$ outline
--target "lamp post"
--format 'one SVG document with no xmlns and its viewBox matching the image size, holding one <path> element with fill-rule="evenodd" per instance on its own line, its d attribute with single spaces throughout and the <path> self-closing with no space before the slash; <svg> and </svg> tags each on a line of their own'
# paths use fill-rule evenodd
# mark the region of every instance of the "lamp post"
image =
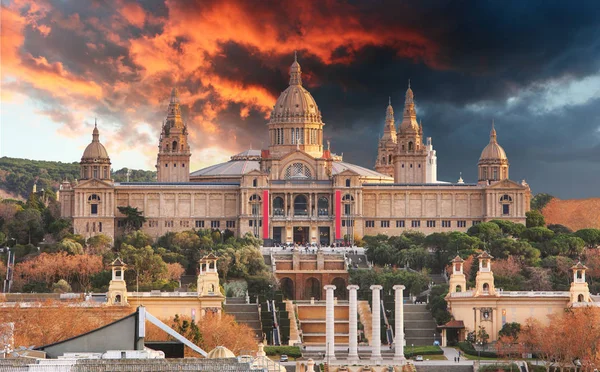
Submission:
<svg viewBox="0 0 600 372">
<path fill-rule="evenodd" d="M 414 355 L 414 344 L 411 344 L 411 359 Z"/>
<path fill-rule="evenodd" d="M 480 361 L 480 358 L 481 348 L 483 344 L 482 341 L 477 341 L 476 344 L 477 345 L 479 346 L 477 350 L 478 352 L 478 361 Z"/>
</svg>

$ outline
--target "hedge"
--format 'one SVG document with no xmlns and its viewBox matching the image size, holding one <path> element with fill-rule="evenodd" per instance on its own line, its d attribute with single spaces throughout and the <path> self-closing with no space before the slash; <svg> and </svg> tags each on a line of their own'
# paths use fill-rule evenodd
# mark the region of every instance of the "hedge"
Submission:
<svg viewBox="0 0 600 372">
<path fill-rule="evenodd" d="M 430 346 L 418 346 L 414 347 L 406 346 L 404 348 L 404 352 L 405 356 L 408 355 L 443 355 L 444 353 L 442 349 L 438 346 L 428 345 Z"/>
<path fill-rule="evenodd" d="M 489 358 L 498 358 L 498 356 L 495 352 L 489 351 L 482 351 L 478 352 L 472 345 L 470 342 L 465 341 L 463 342 L 459 342 L 458 345 L 462 352 L 469 355 L 475 356 L 479 356 Z"/>
<path fill-rule="evenodd" d="M 301 357 L 302 355 L 300 348 L 296 346 L 265 346 L 264 351 L 269 356 L 277 355 L 281 355 L 286 354 L 288 357 L 297 358 Z"/>
<path fill-rule="evenodd" d="M 490 372 L 507 371 L 505 372 L 514 371 L 520 371 L 520 368 L 514 363 L 509 364 L 486 364 L 480 365 L 479 370 L 481 372 Z"/>
</svg>

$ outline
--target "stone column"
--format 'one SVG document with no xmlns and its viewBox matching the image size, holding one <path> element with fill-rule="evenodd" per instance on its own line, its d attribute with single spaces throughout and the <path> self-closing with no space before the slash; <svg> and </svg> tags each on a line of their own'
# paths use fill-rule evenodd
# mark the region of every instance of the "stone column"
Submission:
<svg viewBox="0 0 600 372">
<path fill-rule="evenodd" d="M 398 362 L 403 363 L 405 362 L 404 351 L 404 330 L 403 326 L 404 322 L 403 299 L 403 291 L 406 287 L 403 285 L 394 285 L 393 288 L 395 292 L 395 338 L 394 336 L 395 352 L 394 361 Z"/>
<path fill-rule="evenodd" d="M 382 361 L 381 350 L 380 323 L 381 316 L 380 309 L 380 291 L 384 288 L 380 285 L 373 285 L 369 287 L 372 291 L 372 328 L 371 347 L 372 349 L 371 360 L 376 361 Z"/>
<path fill-rule="evenodd" d="M 346 288 L 349 290 L 349 345 L 348 364 L 354 364 L 358 363 L 359 359 L 358 354 L 357 331 L 357 291 L 360 287 L 357 285 L 350 285 Z"/>
<path fill-rule="evenodd" d="M 323 287 L 326 291 L 326 349 L 325 358 L 330 361 L 335 359 L 335 352 L 334 350 L 335 344 L 334 325 L 335 327 L 334 312 L 334 290 L 336 289 L 336 285 L 327 285 Z"/>
</svg>

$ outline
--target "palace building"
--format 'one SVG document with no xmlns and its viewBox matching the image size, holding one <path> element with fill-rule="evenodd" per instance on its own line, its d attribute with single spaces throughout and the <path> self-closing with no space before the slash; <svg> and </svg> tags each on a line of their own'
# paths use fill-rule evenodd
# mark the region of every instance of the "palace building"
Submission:
<svg viewBox="0 0 600 372">
<path fill-rule="evenodd" d="M 93 127 L 92 140 L 82 155 L 80 179 L 74 183 L 64 182 L 60 188 L 62 216 L 72 218 L 75 233 L 88 237 L 98 234 L 114 237 L 124 233 L 124 221 L 117 207 L 130 206 L 140 210 L 147 220 L 142 230 L 156 237 L 171 231 L 202 229 L 231 230 L 237 237 L 250 232 L 263 239 L 266 245 L 284 242 L 330 244 L 348 237 L 378 234 L 397 235 L 407 230 L 418 230 L 426 234 L 447 231 L 465 231 L 474 224 L 495 219 L 524 223 L 531 196 L 529 186 L 523 181 L 519 183 L 509 180 L 509 163 L 505 152 L 499 144 L 494 127 L 479 160 L 477 183 L 437 181 L 437 156 L 430 137 L 424 137 L 424 125 L 418 123 L 414 97 L 410 84 L 406 92 L 401 123 L 396 127 L 391 101 L 386 110 L 384 134 L 379 143 L 375 170 L 348 163 L 323 144 L 323 117 L 314 98 L 303 85 L 300 64 L 295 60 L 291 66 L 289 84 L 276 101 L 267 124 L 269 145 L 266 149 L 245 151 L 231 157 L 230 161 L 194 171 L 189 170 L 192 151 L 188 143 L 189 129 L 182 120 L 178 90 L 173 88 L 158 143 L 157 183 L 114 182 L 110 177 L 111 159 L 101 142 L 98 127 Z"/>
</svg>

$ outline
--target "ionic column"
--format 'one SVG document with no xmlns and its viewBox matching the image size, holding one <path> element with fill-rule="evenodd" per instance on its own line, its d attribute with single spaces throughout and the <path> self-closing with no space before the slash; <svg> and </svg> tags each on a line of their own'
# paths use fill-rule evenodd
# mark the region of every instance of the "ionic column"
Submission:
<svg viewBox="0 0 600 372">
<path fill-rule="evenodd" d="M 404 351 L 404 332 L 403 325 L 404 321 L 403 300 L 403 291 L 406 287 L 403 285 L 394 285 L 393 288 L 395 292 L 395 335 L 394 339 L 395 347 L 395 352 L 394 361 L 403 363 L 405 362 Z"/>
<path fill-rule="evenodd" d="M 359 359 L 358 354 L 357 331 L 357 291 L 360 287 L 357 285 L 350 285 L 346 288 L 349 290 L 349 346 L 348 363 L 353 364 L 358 363 Z"/>
<path fill-rule="evenodd" d="M 384 288 L 380 285 L 373 285 L 369 287 L 372 291 L 372 328 L 371 347 L 372 349 L 371 360 L 378 361 L 382 361 L 381 350 L 380 322 L 381 317 L 380 310 L 380 291 Z"/>
<path fill-rule="evenodd" d="M 335 353 L 334 348 L 335 344 L 334 325 L 334 291 L 337 287 L 334 285 L 327 285 L 323 287 L 326 291 L 326 351 L 325 356 L 326 360 L 335 360 Z"/>
</svg>

